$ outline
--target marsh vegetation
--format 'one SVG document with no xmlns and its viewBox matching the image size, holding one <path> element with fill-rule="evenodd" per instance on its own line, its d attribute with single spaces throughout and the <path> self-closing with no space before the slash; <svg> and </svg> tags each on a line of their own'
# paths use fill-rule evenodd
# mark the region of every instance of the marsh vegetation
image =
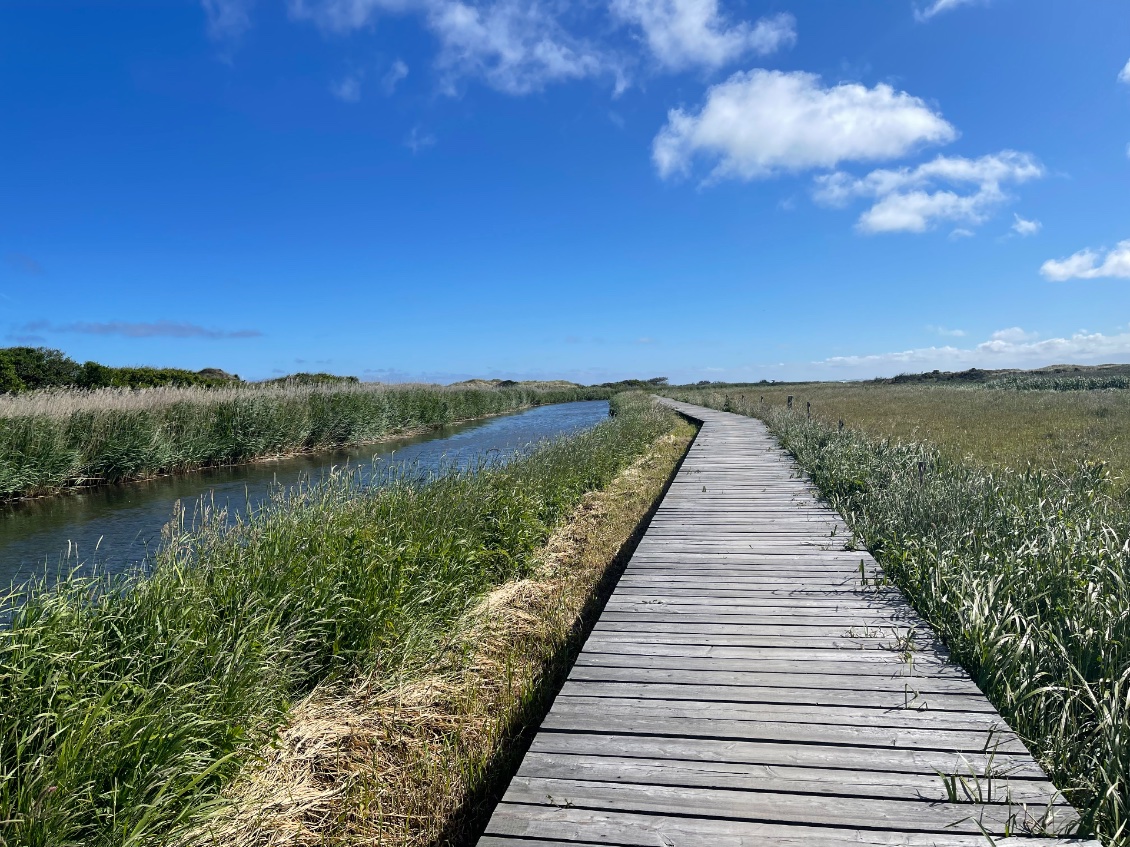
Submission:
<svg viewBox="0 0 1130 847">
<path fill-rule="evenodd" d="M 215 387 L 161 387 L 137 390 L 112 388 L 93 390 L 53 389 L 0 396 L 0 498 L 54 493 L 66 488 L 116 482 L 276 456 L 338 448 L 531 406 L 585 399 L 608 399 L 610 390 L 528 385 L 493 387 L 330 383 L 317 382 Z"/>
<path fill-rule="evenodd" d="M 32 586 L 6 602 L 10 626 L 0 631 L 0 832 L 5 843 L 47 847 L 217 842 L 247 832 L 272 834 L 262 815 L 279 814 L 280 833 L 299 832 L 292 843 L 324 844 L 359 825 L 382 843 L 408 843 L 449 823 L 489 780 L 488 762 L 501 753 L 513 719 L 538 692 L 537 681 L 565 643 L 591 590 L 666 478 L 686 441 L 686 425 L 641 398 L 618 398 L 614 417 L 586 432 L 547 444 L 515 460 L 425 477 L 393 472 L 363 493 L 347 474 L 279 495 L 272 507 L 232 524 L 213 514 L 194 530 L 173 521 L 151 574 L 97 580 L 74 576 L 52 587 Z M 263 787 L 255 762 L 269 769 L 279 728 L 318 724 L 318 710 L 347 700 L 357 707 L 342 719 L 378 747 L 395 725 L 404 731 L 378 760 L 366 753 L 373 776 L 365 781 L 349 757 L 341 784 L 315 797 L 313 824 L 305 812 L 289 818 L 274 806 L 241 802 Z M 619 520 L 608 534 L 590 527 L 599 562 L 576 574 L 554 567 L 545 543 L 595 493 L 634 468 L 646 484 L 607 513 Z M 507 628 L 489 613 L 492 607 L 526 621 L 518 598 L 526 597 L 552 625 L 548 634 L 533 626 Z M 389 717 L 421 708 L 435 718 L 419 725 Z M 668 445 L 650 465 L 639 465 L 666 436 Z"/>
</svg>

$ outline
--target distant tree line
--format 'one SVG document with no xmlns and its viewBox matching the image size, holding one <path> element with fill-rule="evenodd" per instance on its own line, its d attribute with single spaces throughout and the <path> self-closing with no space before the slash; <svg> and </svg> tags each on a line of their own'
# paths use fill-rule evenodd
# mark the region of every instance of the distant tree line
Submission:
<svg viewBox="0 0 1130 847">
<path fill-rule="evenodd" d="M 631 379 L 627 379 L 614 382 L 608 382 L 600 384 L 599 387 L 620 390 L 646 390 L 668 385 L 668 377 L 655 377 L 647 380 Z"/>
<path fill-rule="evenodd" d="M 985 382 L 1000 372 L 975 368 L 954 372 L 936 370 L 922 373 L 902 373 L 890 378 L 881 378 L 873 381 L 886 384 L 908 384 L 946 382 L 967 383 L 974 383 Z"/>
<path fill-rule="evenodd" d="M 284 385 L 347 384 L 359 384 L 359 378 L 355 376 L 342 376 L 321 372 L 316 373 L 301 372 L 265 381 L 261 384 Z"/>
<path fill-rule="evenodd" d="M 109 387 L 137 388 L 163 386 L 212 386 L 232 384 L 240 381 L 238 376 L 213 368 L 196 371 L 174 368 L 132 367 L 111 367 L 92 361 L 79 364 L 59 350 L 42 347 L 21 347 L 0 348 L 0 394 L 56 387 L 74 387 L 91 389 Z"/>
</svg>

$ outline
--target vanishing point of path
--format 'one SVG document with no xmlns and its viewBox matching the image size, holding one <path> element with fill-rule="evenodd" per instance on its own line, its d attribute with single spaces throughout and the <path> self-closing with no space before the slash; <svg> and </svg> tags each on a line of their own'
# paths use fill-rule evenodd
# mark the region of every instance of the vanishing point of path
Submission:
<svg viewBox="0 0 1130 847">
<path fill-rule="evenodd" d="M 950 662 L 929 628 L 894 589 L 875 585 L 879 565 L 865 552 L 844 550 L 849 533 L 839 516 L 824 505 L 759 420 L 672 402 L 673 407 L 702 422 L 702 429 L 478 844 L 484 847 L 587 845 L 645 845 L 649 847 L 730 847 L 734 845 L 1004 845 L 1030 847 L 1090 843 L 1047 835 L 1068 828 L 1075 817 L 1020 741 L 961 668 Z"/>
</svg>

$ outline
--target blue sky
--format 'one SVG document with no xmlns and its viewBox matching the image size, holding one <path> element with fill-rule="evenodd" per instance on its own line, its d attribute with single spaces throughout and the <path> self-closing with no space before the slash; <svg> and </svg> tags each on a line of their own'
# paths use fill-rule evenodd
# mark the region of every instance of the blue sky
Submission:
<svg viewBox="0 0 1130 847">
<path fill-rule="evenodd" d="M 1130 6 L 1122 0 L 872 0 L 868 3 L 687 0 L 130 0 L 9 2 L 0 5 L 0 170 L 0 328 L 6 344 L 44 344 L 107 363 L 224 367 L 250 379 L 315 368 L 377 379 L 500 377 L 603 379 L 661 374 L 678 381 L 865 377 L 934 368 L 1039 366 L 1055 362 L 1130 361 Z"/>
</svg>

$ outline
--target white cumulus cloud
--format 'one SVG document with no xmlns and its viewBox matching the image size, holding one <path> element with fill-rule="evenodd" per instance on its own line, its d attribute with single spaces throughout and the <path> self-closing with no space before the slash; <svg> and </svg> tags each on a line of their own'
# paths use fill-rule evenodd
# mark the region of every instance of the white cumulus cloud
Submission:
<svg viewBox="0 0 1130 847">
<path fill-rule="evenodd" d="M 673 69 L 679 69 L 695 65 L 717 67 L 752 53 L 764 56 L 796 42 L 795 19 L 786 13 L 764 18 L 753 24 L 746 21 L 731 24 L 720 10 L 718 0 L 612 0 L 611 9 L 614 15 L 641 28 L 650 51 L 661 64 Z"/>
<path fill-rule="evenodd" d="M 926 21 L 938 14 L 971 4 L 981 2 L 981 0 L 932 0 L 934 1 L 916 11 L 916 17 L 921 21 Z"/>
<path fill-rule="evenodd" d="M 1029 154 L 1008 150 L 974 159 L 942 156 L 913 168 L 878 169 L 859 179 L 841 171 L 817 177 L 815 195 L 816 201 L 833 206 L 844 206 L 856 198 L 874 199 L 872 206 L 861 215 L 857 224 L 859 230 L 866 233 L 899 232 L 923 232 L 942 221 L 976 225 L 984 222 L 995 207 L 1009 200 L 1002 185 L 1027 181 L 1044 175 L 1043 166 Z"/>
<path fill-rule="evenodd" d="M 698 155 L 714 161 L 712 178 L 756 179 L 787 171 L 833 167 L 844 161 L 875 161 L 903 156 L 924 145 L 951 142 L 958 134 L 952 125 L 920 99 L 883 83 L 871 88 L 852 82 L 825 87 L 817 75 L 801 72 L 784 72 L 759 69 L 736 74 L 707 90 L 705 103 L 696 114 L 679 108 L 669 111 L 667 122 L 653 141 L 653 161 L 662 177 L 686 172 Z"/>
<path fill-rule="evenodd" d="M 1042 228 L 1042 223 L 1037 220 L 1030 220 L 1022 218 L 1019 214 L 1014 214 L 1015 219 L 1012 227 L 1012 231 L 1021 237 L 1025 237 L 1037 234 Z"/>
<path fill-rule="evenodd" d="M 1130 59 L 1120 73 L 1118 78 L 1121 82 L 1125 83 L 1130 84 Z"/>
<path fill-rule="evenodd" d="M 1048 260 L 1041 266 L 1041 272 L 1047 279 L 1058 282 L 1073 279 L 1130 278 L 1130 239 L 1120 242 L 1115 248 L 1104 253 L 1087 248 L 1061 260 Z"/>
</svg>

